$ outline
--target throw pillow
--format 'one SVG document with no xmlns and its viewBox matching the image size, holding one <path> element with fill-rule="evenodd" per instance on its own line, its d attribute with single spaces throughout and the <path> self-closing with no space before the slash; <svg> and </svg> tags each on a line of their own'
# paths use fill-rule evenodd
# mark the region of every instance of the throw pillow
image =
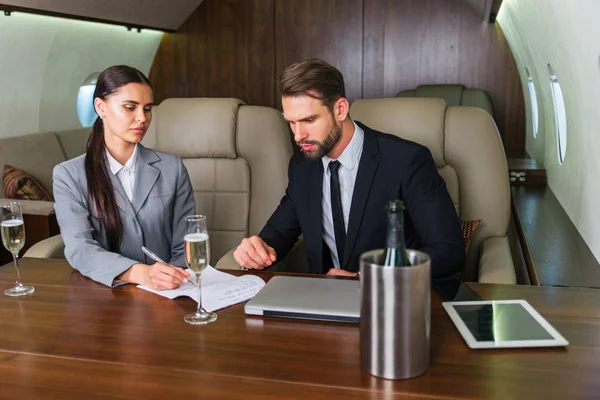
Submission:
<svg viewBox="0 0 600 400">
<path fill-rule="evenodd" d="M 475 220 L 463 221 L 461 220 L 460 222 L 463 234 L 463 237 L 466 251 L 467 251 L 469 246 L 471 237 L 473 233 L 477 228 L 482 220 Z"/>
<path fill-rule="evenodd" d="M 46 189 L 42 183 L 32 176 L 17 168 L 5 164 L 3 177 L 5 196 L 7 198 L 26 200 L 34 200 L 53 201 L 53 195 Z"/>
</svg>

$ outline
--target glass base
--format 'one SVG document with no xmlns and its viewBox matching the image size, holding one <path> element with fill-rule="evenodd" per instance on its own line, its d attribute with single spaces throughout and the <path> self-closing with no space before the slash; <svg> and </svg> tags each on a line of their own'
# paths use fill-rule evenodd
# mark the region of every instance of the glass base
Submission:
<svg viewBox="0 0 600 400">
<path fill-rule="evenodd" d="M 5 290 L 4 293 L 7 296 L 11 296 L 11 297 L 28 295 L 34 292 L 35 288 L 32 286 L 15 286 L 15 287 Z"/>
<path fill-rule="evenodd" d="M 185 316 L 184 321 L 189 324 L 198 325 L 207 324 L 213 322 L 217 320 L 217 313 L 210 313 L 204 310 L 201 311 L 189 314 Z"/>
</svg>

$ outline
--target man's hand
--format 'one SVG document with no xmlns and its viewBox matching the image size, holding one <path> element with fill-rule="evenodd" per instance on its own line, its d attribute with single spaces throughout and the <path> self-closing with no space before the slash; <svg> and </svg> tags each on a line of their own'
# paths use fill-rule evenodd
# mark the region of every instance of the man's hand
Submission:
<svg viewBox="0 0 600 400">
<path fill-rule="evenodd" d="M 347 271 L 342 269 L 336 268 L 331 268 L 327 273 L 326 275 L 333 276 L 345 276 L 356 277 L 357 275 L 356 273 Z"/>
<path fill-rule="evenodd" d="M 236 249 L 233 254 L 236 261 L 242 268 L 262 270 L 272 265 L 277 260 L 277 256 L 275 250 L 269 246 L 258 236 L 254 236 L 243 239 L 239 246 Z"/>
<path fill-rule="evenodd" d="M 175 289 L 185 282 L 189 276 L 189 273 L 180 268 L 174 267 L 157 261 L 155 264 L 149 265 L 139 263 L 135 265 L 116 278 L 125 281 L 148 286 L 155 290 L 160 290 Z"/>
</svg>

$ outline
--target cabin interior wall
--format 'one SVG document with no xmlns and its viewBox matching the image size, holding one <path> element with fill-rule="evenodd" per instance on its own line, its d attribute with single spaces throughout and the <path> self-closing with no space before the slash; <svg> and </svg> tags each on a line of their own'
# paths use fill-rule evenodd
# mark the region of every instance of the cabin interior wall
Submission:
<svg viewBox="0 0 600 400">
<path fill-rule="evenodd" d="M 600 209 L 597 204 L 600 193 L 600 159 L 597 154 L 600 144 L 600 113 L 600 67 L 599 63 L 600 45 L 600 27 L 597 23 L 597 18 L 600 14 L 600 2 L 593 0 L 564 1 L 560 0 L 504 0 L 498 16 L 498 21 L 506 35 L 517 61 L 522 84 L 527 98 L 527 121 L 526 150 L 533 157 L 544 162 L 547 170 L 548 184 L 598 260 L 600 259 Z M 561 85 L 567 116 L 567 143 L 564 164 L 559 163 L 556 127 L 548 66 L 550 63 Z M 529 70 L 535 83 L 540 116 L 538 137 L 534 139 L 525 67 Z"/>
<path fill-rule="evenodd" d="M 526 143 L 525 145 L 526 155 L 543 162 L 545 157 L 545 147 L 546 135 L 542 134 L 536 137 L 536 140 L 528 140 L 534 138 L 534 127 L 532 105 L 530 98 L 530 92 L 528 86 L 528 76 L 525 70 L 528 70 L 536 83 L 540 81 L 537 75 L 538 71 L 528 66 L 534 65 L 530 55 L 531 53 L 527 47 L 528 42 L 521 39 L 521 34 L 516 26 L 515 27 L 512 20 L 505 18 L 499 18 L 498 23 L 500 24 L 511 49 L 519 72 L 520 80 L 525 99 L 525 107 L 526 118 L 525 133 Z M 540 114 L 549 106 L 544 102 L 549 99 L 539 92 L 545 88 L 541 88 L 536 85 L 537 97 L 536 95 L 538 109 Z M 543 132 L 545 129 L 546 120 L 541 116 L 538 120 L 537 132 Z"/>
<path fill-rule="evenodd" d="M 251 104 L 281 108 L 275 90 L 276 76 L 292 63 L 310 57 L 319 57 L 338 67 L 344 73 L 349 101 L 365 97 L 389 97 L 404 89 L 409 89 L 421 84 L 457 83 L 486 90 L 493 100 L 496 120 L 509 156 L 523 156 L 525 143 L 525 115 L 523 94 L 516 65 L 499 25 L 483 22 L 475 12 L 461 0 L 205 0 L 176 33 L 166 35 L 159 48 L 151 72 L 158 101 L 171 97 L 237 97 Z"/>
<path fill-rule="evenodd" d="M 276 44 L 275 48 L 276 76 L 280 74 L 291 64 L 312 57 L 320 58 L 333 65 L 341 71 L 344 76 L 347 98 L 351 102 L 362 97 L 363 47 L 363 0 L 276 0 L 275 4 Z M 278 97 L 275 106 L 280 107 Z"/>
<path fill-rule="evenodd" d="M 157 103 L 167 98 L 176 97 L 230 97 L 242 99 L 250 104 L 271 106 L 275 105 L 274 68 L 274 0 L 205 0 L 190 16 L 177 32 L 166 34 L 161 43 L 153 63 L 150 78 L 155 87 L 155 99 Z"/>
<path fill-rule="evenodd" d="M 432 0 L 365 0 L 364 87 L 363 97 L 390 97 L 400 90 L 413 88 L 420 84 L 462 83 L 466 86 L 485 90 L 491 96 L 496 121 L 508 156 L 519 157 L 524 153 L 525 116 L 523 94 L 515 62 L 502 32 L 497 25 L 482 21 L 480 16 L 462 1 Z"/>
<path fill-rule="evenodd" d="M 76 101 L 79 87 L 90 74 L 101 71 L 110 65 L 119 64 L 129 64 L 148 74 L 163 33 L 156 31 L 129 32 L 125 27 L 15 12 L 8 16 L 0 16 L 0 125 L 0 138 L 14 136 L 43 131 L 54 131 L 80 128 L 76 110 Z"/>
</svg>

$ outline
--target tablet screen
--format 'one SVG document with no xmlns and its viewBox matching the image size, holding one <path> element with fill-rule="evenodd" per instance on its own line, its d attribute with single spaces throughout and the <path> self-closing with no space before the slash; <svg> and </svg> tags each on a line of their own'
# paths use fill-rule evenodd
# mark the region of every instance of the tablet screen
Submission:
<svg viewBox="0 0 600 400">
<path fill-rule="evenodd" d="M 453 308 L 464 323 L 476 341 L 492 341 L 496 342 L 505 341 L 538 340 L 550 340 L 554 338 L 520 303 L 503 303 L 497 304 L 488 304 L 466 305 L 453 304 Z"/>
</svg>

